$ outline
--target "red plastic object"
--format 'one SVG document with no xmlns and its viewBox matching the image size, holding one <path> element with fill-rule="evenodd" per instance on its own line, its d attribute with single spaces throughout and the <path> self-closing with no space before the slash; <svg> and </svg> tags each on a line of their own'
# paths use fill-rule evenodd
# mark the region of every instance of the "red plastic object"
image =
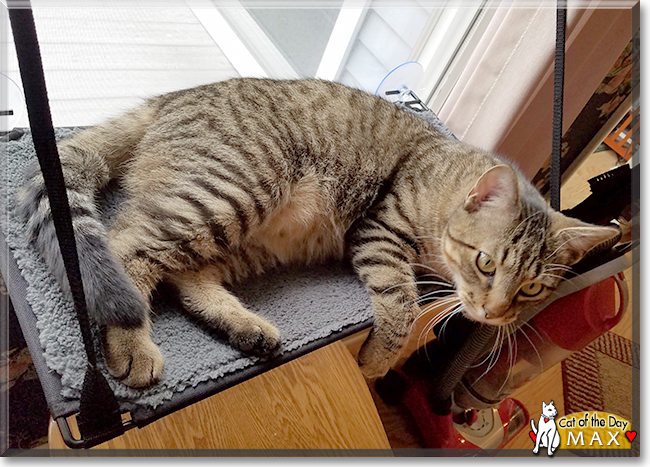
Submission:
<svg viewBox="0 0 650 467">
<path fill-rule="evenodd" d="M 411 379 L 402 401 L 414 418 L 427 447 L 431 449 L 483 449 L 466 439 L 461 435 L 454 425 L 453 414 L 438 415 L 433 412 L 426 395 L 428 392 L 425 385 L 420 381 Z M 523 405 L 517 400 L 507 397 L 499 406 L 498 411 L 503 438 L 501 444 L 494 448 L 501 448 L 517 434 L 529 424 L 529 414 Z M 520 411 L 521 418 L 516 426 L 511 424 L 511 420 L 516 409 Z M 476 413 L 470 416 L 472 420 L 470 424 L 477 422 Z"/>
<path fill-rule="evenodd" d="M 619 322 L 626 305 L 626 285 L 621 274 L 559 299 L 539 313 L 531 320 L 537 336 L 547 338 L 538 342 L 535 352 L 531 349 L 525 350 L 526 342 L 532 345 L 530 338 L 520 342 L 519 355 L 522 359 L 540 360 L 539 350 L 545 359 L 563 358 L 572 352 L 580 350 Z M 502 425 L 503 432 L 499 431 L 496 424 L 491 425 L 494 429 L 491 433 L 504 436 L 487 437 L 473 436 L 480 430 L 481 420 L 477 420 L 476 413 L 456 414 L 456 426 L 452 414 L 441 416 L 433 412 L 426 396 L 429 392 L 424 381 L 404 375 L 408 381 L 403 403 L 413 416 L 428 447 L 435 449 L 483 449 L 465 438 L 474 439 L 477 443 L 495 448 L 502 447 L 528 424 L 528 413 L 521 403 L 511 398 L 504 399 L 497 409 Z M 490 374 L 510 374 L 512 363 L 505 358 L 499 360 L 481 384 L 489 390 L 491 386 Z M 473 388 L 488 399 L 495 400 L 505 396 L 495 387 L 492 396 L 485 395 L 486 388 Z M 619 308 L 616 308 L 616 288 L 619 293 Z M 497 420 L 493 412 L 487 412 L 493 420 Z M 524 384 L 529 380 L 524 378 L 519 383 Z M 497 383 L 503 389 L 503 383 L 500 379 Z M 513 388 L 504 393 L 509 394 Z M 524 418 L 526 423 L 521 423 Z"/>
<path fill-rule="evenodd" d="M 622 315 L 623 293 L 613 276 L 601 282 L 559 299 L 552 303 L 532 319 L 538 329 L 544 332 L 553 343 L 564 349 L 574 351 L 580 350 L 619 322 Z M 615 292 L 618 288 L 620 299 L 621 309 L 617 310 L 615 300 Z"/>
</svg>

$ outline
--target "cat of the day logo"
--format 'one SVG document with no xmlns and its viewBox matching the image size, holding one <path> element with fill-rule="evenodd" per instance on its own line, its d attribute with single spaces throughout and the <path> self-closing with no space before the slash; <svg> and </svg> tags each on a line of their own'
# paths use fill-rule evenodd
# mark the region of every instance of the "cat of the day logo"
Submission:
<svg viewBox="0 0 650 467">
<path fill-rule="evenodd" d="M 534 455 L 538 453 L 540 447 L 547 447 L 548 456 L 552 456 L 560 443 L 560 438 L 556 424 L 555 419 L 558 413 L 553 401 L 548 404 L 542 401 L 542 413 L 539 419 L 537 427 L 535 425 L 534 420 L 531 419 L 531 430 L 530 435 L 535 444 L 533 451 Z"/>
<path fill-rule="evenodd" d="M 552 457 L 557 449 L 625 449 L 631 449 L 633 443 L 637 436 L 637 432 L 632 430 L 631 423 L 622 417 L 614 414 L 603 412 L 583 412 L 570 414 L 557 419 L 557 411 L 552 400 L 549 404 L 542 402 L 542 413 L 537 424 L 531 418 L 531 427 L 530 436 L 534 444 L 533 453 L 538 454 L 540 448 L 545 446 L 547 455 Z"/>
</svg>

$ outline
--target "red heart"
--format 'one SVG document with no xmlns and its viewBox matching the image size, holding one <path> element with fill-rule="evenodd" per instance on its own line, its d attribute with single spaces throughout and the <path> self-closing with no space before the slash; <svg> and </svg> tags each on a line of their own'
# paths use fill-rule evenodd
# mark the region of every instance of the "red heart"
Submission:
<svg viewBox="0 0 650 467">
<path fill-rule="evenodd" d="M 536 442 L 536 434 L 532 431 L 530 431 L 529 434 L 531 438 L 534 441 L 532 442 Z"/>
<path fill-rule="evenodd" d="M 636 438 L 637 434 L 637 432 L 635 431 L 629 431 L 625 433 L 625 434 L 629 441 L 631 442 Z"/>
</svg>

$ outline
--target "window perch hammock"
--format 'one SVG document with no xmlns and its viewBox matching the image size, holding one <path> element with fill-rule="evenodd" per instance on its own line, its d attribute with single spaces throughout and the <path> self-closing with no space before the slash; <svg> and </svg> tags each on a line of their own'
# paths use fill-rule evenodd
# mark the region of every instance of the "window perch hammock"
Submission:
<svg viewBox="0 0 650 467">
<path fill-rule="evenodd" d="M 242 355 L 217 341 L 207 332 L 173 309 L 178 306 L 162 291 L 159 300 L 154 300 L 158 318 L 154 325 L 154 340 L 163 346 L 171 379 L 143 391 L 133 390 L 106 376 L 104 364 L 98 354 L 98 341 L 87 314 L 65 186 L 55 140 L 70 134 L 72 129 L 53 129 L 33 15 L 28 1 L 9 2 L 9 12 L 27 104 L 33 147 L 23 139 L 7 143 L 7 166 L 2 197 L 8 201 L 0 231 L 0 265 L 53 417 L 57 421 L 67 444 L 74 448 L 89 448 L 120 435 L 127 429 L 144 426 L 166 415 L 226 389 L 324 345 L 372 326 L 372 311 L 366 292 L 351 270 L 338 264 L 277 274 L 248 285 L 240 297 L 251 309 L 275 321 L 283 335 L 284 353 L 264 361 Z M 73 296 L 73 306 L 63 300 L 61 293 L 21 234 L 21 227 L 12 212 L 12 199 L 22 180 L 22 170 L 35 152 L 44 175 L 62 255 Z M 441 401 L 446 401 L 463 374 L 493 337 L 494 331 L 490 326 L 476 324 L 468 339 L 468 344 L 452 359 L 440 378 L 442 382 L 436 396 Z M 630 266 L 628 246 L 601 253 L 595 263 L 580 273 L 583 288 Z M 205 355 L 188 367 L 186 358 L 165 350 L 178 351 L 189 340 L 202 351 L 226 353 L 213 367 L 204 365 Z M 442 130 L 450 133 L 430 110 L 402 104 L 404 111 L 410 111 Z M 104 197 L 106 220 L 110 222 L 111 212 L 120 202 L 120 193 L 118 189 Z M 82 438 L 73 438 L 65 419 L 76 414 Z M 557 181 L 551 199 L 559 205 L 559 173 L 556 169 L 553 176 Z M 561 120 L 561 96 L 555 114 Z M 129 412 L 130 421 L 123 422 L 121 414 Z M 563 85 L 560 81 L 555 88 L 561 92 Z M 575 290 L 567 286 L 565 294 Z M 560 168 L 554 156 L 554 167 Z"/>
</svg>

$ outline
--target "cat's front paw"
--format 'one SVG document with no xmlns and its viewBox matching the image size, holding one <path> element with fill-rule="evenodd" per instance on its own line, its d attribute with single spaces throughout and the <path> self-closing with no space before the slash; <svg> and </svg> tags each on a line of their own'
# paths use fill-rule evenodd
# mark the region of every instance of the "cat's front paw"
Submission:
<svg viewBox="0 0 650 467">
<path fill-rule="evenodd" d="M 396 364 L 399 358 L 399 352 L 393 352 L 386 349 L 379 343 L 377 338 L 371 335 L 361 348 L 358 357 L 358 362 L 361 372 L 367 380 L 373 380 L 385 376 L 390 369 Z"/>
<path fill-rule="evenodd" d="M 372 381 L 384 377 L 388 372 L 391 368 L 391 366 L 385 366 L 381 364 L 371 363 L 363 363 L 359 362 L 359 366 L 362 373 L 365 379 Z"/>
<path fill-rule="evenodd" d="M 239 349 L 245 352 L 263 356 L 267 356 L 273 354 L 280 347 L 281 341 L 281 336 L 277 328 L 265 320 L 256 316 L 253 315 L 233 325 L 228 331 L 228 335 L 230 344 Z"/>
</svg>

